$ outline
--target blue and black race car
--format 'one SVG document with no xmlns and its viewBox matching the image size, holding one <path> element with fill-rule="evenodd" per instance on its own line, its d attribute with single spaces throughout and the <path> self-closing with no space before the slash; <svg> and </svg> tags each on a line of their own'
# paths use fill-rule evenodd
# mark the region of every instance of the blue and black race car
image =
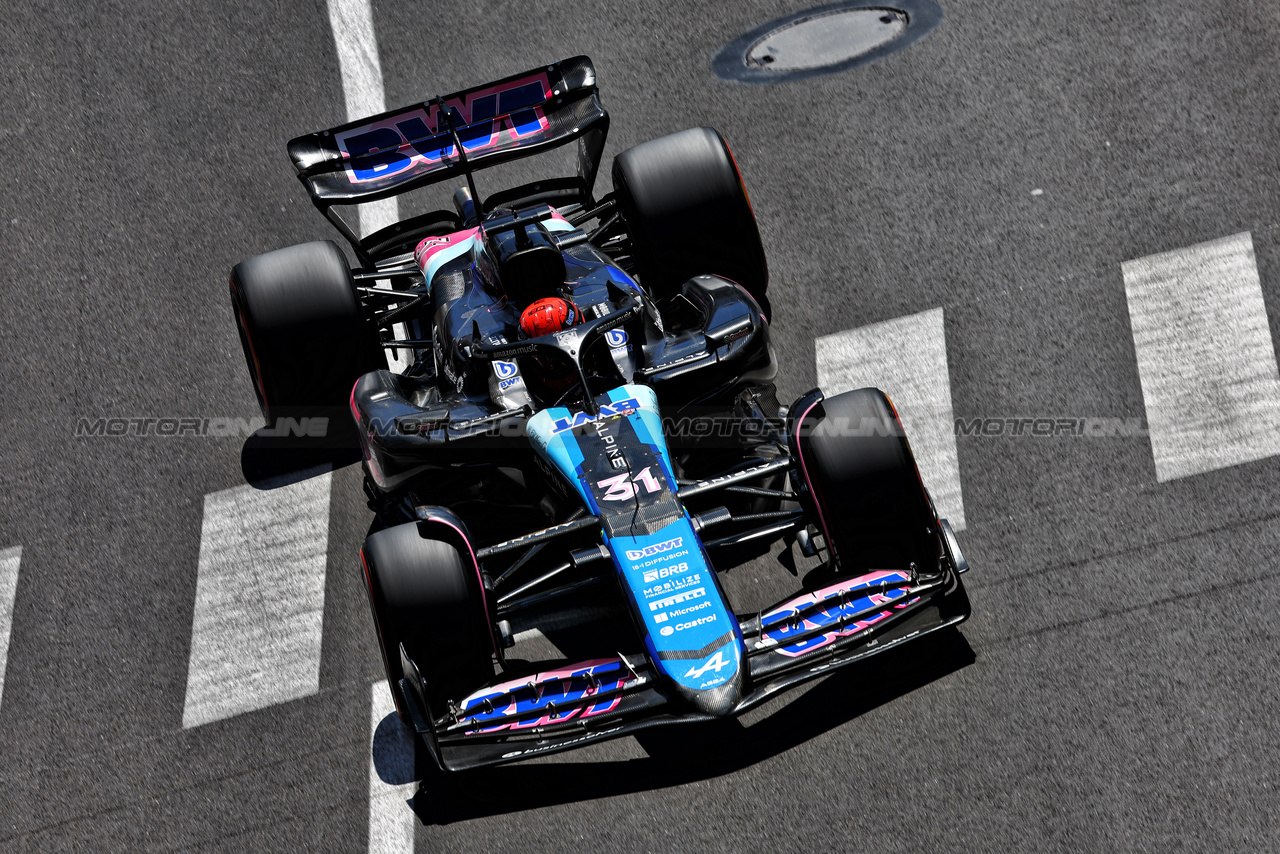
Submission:
<svg viewBox="0 0 1280 854">
<path fill-rule="evenodd" d="M 266 417 L 274 421 L 350 411 L 362 447 L 366 493 L 377 518 L 360 554 L 385 667 L 398 710 L 443 769 L 456 770 L 526 758 L 658 725 L 734 716 L 787 687 L 965 619 L 971 611 L 960 577 L 967 568 L 954 535 L 933 508 L 890 399 L 872 388 L 826 397 L 816 389 L 784 407 L 777 401 L 764 250 L 746 191 L 729 146 L 712 128 L 687 130 L 633 147 L 613 159 L 611 193 L 592 195 L 608 125 L 589 58 L 576 58 L 293 140 L 289 152 L 314 203 L 345 235 L 359 263 L 354 271 L 333 242 L 305 244 L 245 260 L 231 274 L 231 295 L 249 369 Z M 743 613 L 727 597 L 719 572 L 781 541 L 813 563 L 781 602 Z M 464 178 L 450 209 L 420 213 L 360 239 L 336 210 L 436 185 Z M 576 176 L 540 179 L 481 197 L 475 172 L 576 141 Z M 535 629 L 557 641 L 558 658 L 517 658 L 511 651 Z"/>
</svg>

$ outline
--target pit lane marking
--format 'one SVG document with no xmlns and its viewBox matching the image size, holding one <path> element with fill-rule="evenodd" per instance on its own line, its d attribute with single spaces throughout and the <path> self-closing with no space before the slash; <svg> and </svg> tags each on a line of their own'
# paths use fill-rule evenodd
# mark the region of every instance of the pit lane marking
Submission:
<svg viewBox="0 0 1280 854">
<path fill-rule="evenodd" d="M 827 396 L 874 385 L 891 397 L 903 423 L 923 479 L 941 516 L 949 519 L 954 530 L 963 530 L 965 523 L 945 337 L 943 308 L 937 308 L 814 339 L 819 386 Z"/>
<path fill-rule="evenodd" d="M 2 702 L 8 651 L 16 596 L 16 591 L 22 546 L 0 550 L 0 702 Z"/>
<path fill-rule="evenodd" d="M 386 111 L 383 77 L 373 25 L 371 6 L 368 0 L 328 0 L 328 11 L 341 74 L 348 122 Z M 365 236 L 399 221 L 398 197 L 360 204 L 355 210 L 358 221 L 355 230 Z M 410 366 L 409 351 L 401 349 L 394 356 L 387 350 L 389 369 L 399 374 Z M 391 327 L 395 338 L 404 339 L 410 337 L 404 323 Z M 391 288 L 389 280 L 377 280 L 377 287 Z"/>
<path fill-rule="evenodd" d="M 270 490 L 244 486 L 205 495 L 183 725 L 188 728 L 318 693 L 331 483 L 332 474 L 326 469 L 300 482 Z"/>
<path fill-rule="evenodd" d="M 1122 271 L 1157 480 L 1163 482 L 1280 454 L 1280 378 L 1250 232 L 1243 233 L 1122 263 Z"/>
<path fill-rule="evenodd" d="M 415 752 L 413 735 L 399 719 L 386 680 L 373 683 L 371 690 L 370 753 L 368 772 L 369 799 L 368 854 L 412 854 L 417 821 L 410 802 L 419 786 L 414 776 Z"/>
</svg>

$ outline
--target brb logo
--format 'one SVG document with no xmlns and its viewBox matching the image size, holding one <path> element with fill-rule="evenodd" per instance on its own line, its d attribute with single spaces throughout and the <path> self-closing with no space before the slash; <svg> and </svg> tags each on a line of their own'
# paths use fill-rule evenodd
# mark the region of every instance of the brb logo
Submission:
<svg viewBox="0 0 1280 854">
<path fill-rule="evenodd" d="M 453 138 L 436 102 L 337 134 L 337 144 L 347 161 L 347 177 L 354 183 L 373 181 L 409 170 L 413 167 L 440 163 L 442 159 L 456 156 Z M 540 135 L 550 126 L 540 106 L 553 92 L 545 72 L 465 94 L 446 102 L 463 148 L 468 154 L 501 144 L 504 132 L 514 146 Z"/>
<path fill-rule="evenodd" d="M 557 434 L 605 418 L 630 414 L 640 408 L 640 402 L 633 397 L 616 403 L 602 405 L 597 416 L 592 417 L 583 412 L 576 413 L 570 418 L 557 419 L 553 424 L 552 434 Z"/>
</svg>

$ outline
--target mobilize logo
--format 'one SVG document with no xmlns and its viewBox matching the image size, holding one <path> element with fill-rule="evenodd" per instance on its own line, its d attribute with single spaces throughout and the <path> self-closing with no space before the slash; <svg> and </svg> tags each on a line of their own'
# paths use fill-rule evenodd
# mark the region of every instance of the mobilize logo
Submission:
<svg viewBox="0 0 1280 854">
<path fill-rule="evenodd" d="M 678 548 L 682 545 L 683 541 L 682 536 L 668 541 L 648 546 L 640 550 L 627 550 L 626 554 L 629 560 L 638 560 L 673 549 Z M 648 578 L 646 573 L 646 581 L 650 581 L 654 579 Z"/>
<path fill-rule="evenodd" d="M 670 594 L 674 591 L 692 587 L 702 582 L 700 572 L 693 572 L 687 575 L 672 578 L 642 589 L 643 596 L 647 600 L 660 595 Z M 687 550 L 682 550 L 679 555 L 687 554 Z"/>
</svg>

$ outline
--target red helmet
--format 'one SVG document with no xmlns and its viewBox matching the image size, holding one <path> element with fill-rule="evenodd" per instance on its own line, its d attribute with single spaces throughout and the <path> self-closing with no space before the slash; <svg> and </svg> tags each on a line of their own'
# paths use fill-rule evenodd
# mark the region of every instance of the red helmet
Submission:
<svg viewBox="0 0 1280 854">
<path fill-rule="evenodd" d="M 581 313 L 573 303 L 557 297 L 541 298 L 530 304 L 522 313 L 519 326 L 523 333 L 529 337 L 537 337 L 564 330 L 578 322 Z"/>
</svg>

